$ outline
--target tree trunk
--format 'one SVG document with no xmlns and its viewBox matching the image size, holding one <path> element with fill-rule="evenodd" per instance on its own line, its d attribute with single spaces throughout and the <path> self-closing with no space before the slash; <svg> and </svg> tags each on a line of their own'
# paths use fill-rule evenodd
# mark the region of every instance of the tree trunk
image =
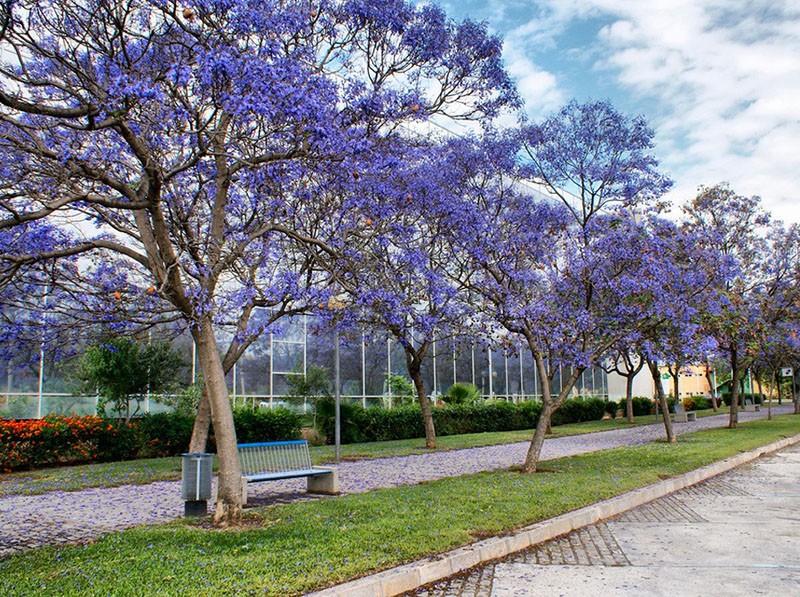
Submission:
<svg viewBox="0 0 800 597">
<path fill-rule="evenodd" d="M 634 376 L 627 376 L 626 379 L 626 414 L 628 423 L 634 423 L 634 415 L 632 399 L 633 390 Z"/>
<path fill-rule="evenodd" d="M 710 389 L 711 399 L 712 408 L 715 413 L 718 411 L 718 407 L 716 399 L 716 388 L 714 387 L 713 380 L 710 367 L 707 360 L 705 370 L 705 377 Z"/>
<path fill-rule="evenodd" d="M 539 374 L 540 386 L 542 397 L 542 410 L 533 437 L 529 446 L 523 466 L 523 473 L 530 473 L 536 472 L 545 438 L 550 428 L 550 423 L 552 415 L 562 404 L 585 368 L 576 368 L 565 386 L 555 401 L 551 397 L 551 388 L 544 361 L 540 355 L 532 354 Z"/>
<path fill-rule="evenodd" d="M 647 363 L 654 383 L 654 388 L 656 396 L 656 401 L 660 408 L 665 428 L 666 438 L 669 443 L 676 443 L 677 439 L 674 432 L 666 398 L 661 383 L 660 374 L 657 361 L 647 359 Z"/>
<path fill-rule="evenodd" d="M 194 422 L 189 448 L 189 453 L 201 453 L 206 451 L 210 425 L 211 421 L 211 413 L 210 402 L 208 398 L 208 393 L 204 385 Z"/>
<path fill-rule="evenodd" d="M 681 401 L 680 396 L 680 387 L 681 363 L 675 363 L 675 371 L 669 370 L 672 375 L 672 394 L 675 399 L 675 404 Z"/>
<path fill-rule="evenodd" d="M 776 379 L 778 379 L 777 371 L 773 369 L 772 380 L 772 385 L 770 389 L 768 400 L 768 420 L 772 420 L 772 403 L 774 391 L 775 391 Z"/>
<path fill-rule="evenodd" d="M 219 463 L 217 504 L 213 523 L 218 526 L 227 526 L 237 523 L 241 515 L 242 479 L 237 450 L 237 444 L 232 412 L 221 359 L 217 347 L 212 324 L 210 317 L 206 317 L 191 331 L 197 346 L 197 352 L 208 396 L 212 420 L 214 425 Z"/>
<path fill-rule="evenodd" d="M 529 446 L 523 466 L 523 473 L 532 473 L 536 472 L 547 430 L 553 412 L 551 399 L 549 395 L 545 398 L 543 393 L 542 409 L 533 437 Z M 549 381 L 546 385 L 549 385 Z"/>
<path fill-rule="evenodd" d="M 739 370 L 737 354 L 735 348 L 731 352 L 731 371 L 732 375 L 731 382 L 731 403 L 730 408 L 729 423 L 728 427 L 732 429 L 738 427 L 738 412 L 739 390 Z"/>
<path fill-rule="evenodd" d="M 436 436 L 430 401 L 427 396 L 421 371 L 421 362 L 427 350 L 427 343 L 423 347 L 416 351 L 409 347 L 406 348 L 406 353 L 407 369 L 416 390 L 419 404 L 421 408 L 425 433 L 425 449 L 436 449 Z"/>
<path fill-rule="evenodd" d="M 782 404 L 782 376 L 778 377 L 777 387 L 778 405 L 781 406 Z"/>
</svg>

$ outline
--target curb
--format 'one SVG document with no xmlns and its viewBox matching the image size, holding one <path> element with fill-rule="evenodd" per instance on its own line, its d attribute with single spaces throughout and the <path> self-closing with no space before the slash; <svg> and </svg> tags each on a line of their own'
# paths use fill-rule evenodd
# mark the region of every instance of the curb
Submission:
<svg viewBox="0 0 800 597">
<path fill-rule="evenodd" d="M 420 560 L 309 594 L 315 597 L 390 597 L 411 591 L 421 586 L 436 582 L 489 561 L 495 560 L 624 512 L 750 462 L 764 455 L 769 454 L 800 442 L 800 434 L 793 436 L 636 490 L 573 511 L 523 528 L 511 535 L 491 538 L 467 545 L 448 552 Z"/>
</svg>

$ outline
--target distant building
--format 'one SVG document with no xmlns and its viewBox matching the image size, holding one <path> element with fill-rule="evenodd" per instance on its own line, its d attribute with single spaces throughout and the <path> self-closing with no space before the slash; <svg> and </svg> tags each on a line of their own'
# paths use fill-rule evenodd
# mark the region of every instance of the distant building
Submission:
<svg viewBox="0 0 800 597">
<path fill-rule="evenodd" d="M 711 387 L 707 378 L 705 365 L 688 365 L 680 368 L 678 384 L 679 400 L 689 396 L 703 396 L 710 397 L 712 393 Z M 661 375 L 662 386 L 665 394 L 668 396 L 674 393 L 674 380 L 667 367 L 659 367 Z"/>
</svg>

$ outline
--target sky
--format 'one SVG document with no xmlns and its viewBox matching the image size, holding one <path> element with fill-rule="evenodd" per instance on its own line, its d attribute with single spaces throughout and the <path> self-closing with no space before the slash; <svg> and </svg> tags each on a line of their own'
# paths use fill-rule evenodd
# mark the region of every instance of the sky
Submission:
<svg viewBox="0 0 800 597">
<path fill-rule="evenodd" d="M 643 115 L 655 131 L 655 153 L 663 169 L 676 183 L 667 197 L 677 206 L 695 196 L 699 187 L 728 182 L 738 195 L 758 195 L 772 216 L 787 223 L 800 223 L 800 0 L 440 0 L 451 18 L 485 21 L 492 32 L 504 38 L 504 56 L 508 70 L 517 82 L 530 119 L 540 120 L 570 100 L 609 99 L 621 113 Z"/>
</svg>

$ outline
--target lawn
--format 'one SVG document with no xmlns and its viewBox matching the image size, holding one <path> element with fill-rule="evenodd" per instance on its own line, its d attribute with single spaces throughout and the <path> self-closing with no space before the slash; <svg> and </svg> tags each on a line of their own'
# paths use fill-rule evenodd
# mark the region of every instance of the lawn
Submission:
<svg viewBox="0 0 800 597">
<path fill-rule="evenodd" d="M 479 537 L 502 533 L 542 520 L 782 438 L 800 433 L 800 416 L 783 415 L 772 420 L 741 424 L 737 430 L 719 429 L 684 435 L 676 445 L 659 442 L 543 462 L 544 473 L 525 475 L 513 470 L 450 478 L 420 485 L 314 501 L 298 502 L 249 511 L 243 529 L 222 531 L 210 529 L 206 523 L 184 521 L 120 532 L 86 546 L 40 549 L 0 560 L 0 594 L 15 595 L 49 594 L 74 595 L 144 595 L 154 591 L 166 595 L 260 594 L 271 595 L 295 595 L 464 545 Z"/>
</svg>

